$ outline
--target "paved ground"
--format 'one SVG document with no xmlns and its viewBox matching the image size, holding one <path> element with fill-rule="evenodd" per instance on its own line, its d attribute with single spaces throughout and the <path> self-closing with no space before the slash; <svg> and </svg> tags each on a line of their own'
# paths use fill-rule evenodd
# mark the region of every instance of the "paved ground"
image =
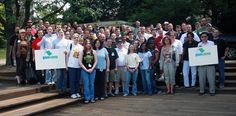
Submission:
<svg viewBox="0 0 236 116">
<path fill-rule="evenodd" d="M 107 99 L 104 101 L 99 101 L 94 104 L 82 104 L 80 103 L 60 109 L 55 110 L 50 112 L 46 112 L 39 115 L 45 115 L 62 116 L 66 115 L 73 116 L 236 116 L 236 95 L 217 95 L 213 97 L 207 95 L 203 96 L 199 96 L 195 94 L 184 94 L 178 93 L 174 95 L 158 95 L 160 96 L 155 95 L 151 96 L 123 97 L 115 97 Z"/>
</svg>

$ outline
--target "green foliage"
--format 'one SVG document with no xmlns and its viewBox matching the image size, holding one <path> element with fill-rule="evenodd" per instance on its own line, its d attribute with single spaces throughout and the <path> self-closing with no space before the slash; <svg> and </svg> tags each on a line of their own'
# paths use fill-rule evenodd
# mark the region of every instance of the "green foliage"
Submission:
<svg viewBox="0 0 236 116">
<path fill-rule="evenodd" d="M 190 22 L 196 18 L 195 15 L 198 15 L 200 11 L 199 10 L 199 5 L 200 3 L 195 0 L 164 0 L 166 1 L 160 0 L 143 0 L 142 4 L 139 7 L 128 19 L 132 21 L 139 20 L 145 24 L 143 25 L 147 25 L 151 23 L 154 24 L 155 24 L 158 22 L 169 21 L 174 23 L 175 24 L 179 24 L 184 21 L 190 21 Z M 191 17 L 191 20 L 186 20 L 187 17 Z"/>
<path fill-rule="evenodd" d="M 5 58 L 6 54 L 6 49 L 0 48 L 0 59 L 5 59 L 6 57 Z"/>
</svg>

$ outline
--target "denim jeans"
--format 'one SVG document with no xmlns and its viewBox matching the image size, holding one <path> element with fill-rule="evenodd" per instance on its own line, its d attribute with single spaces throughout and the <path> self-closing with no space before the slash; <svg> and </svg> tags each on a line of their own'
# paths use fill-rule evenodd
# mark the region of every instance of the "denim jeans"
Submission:
<svg viewBox="0 0 236 116">
<path fill-rule="evenodd" d="M 136 83 L 138 75 L 138 70 L 137 70 L 134 72 L 133 73 L 131 72 L 127 69 L 126 74 L 125 90 L 124 94 L 125 92 L 125 94 L 129 94 L 129 87 L 130 79 L 132 78 L 133 83 L 132 88 L 132 92 L 133 94 L 137 94 L 137 81 Z"/>
<path fill-rule="evenodd" d="M 143 88 L 145 93 L 148 94 L 152 94 L 152 86 L 151 88 L 152 85 L 150 79 L 151 81 L 151 78 L 150 73 L 151 73 L 149 69 L 145 70 L 139 70 L 141 71 L 142 79 Z"/>
<path fill-rule="evenodd" d="M 68 69 L 69 77 L 70 91 L 71 95 L 74 94 L 79 93 L 80 82 L 81 72 L 81 68 L 71 68 L 69 67 Z"/>
<path fill-rule="evenodd" d="M 94 98 L 94 85 L 96 70 L 93 70 L 93 72 L 89 73 L 82 69 L 81 71 L 81 75 L 83 80 L 84 88 L 84 99 L 87 100 L 93 100 Z"/>
<path fill-rule="evenodd" d="M 219 61 L 218 67 L 219 73 L 219 82 L 220 86 L 224 86 L 225 76 L 224 72 L 225 62 L 224 60 L 220 58 Z"/>
<path fill-rule="evenodd" d="M 54 82 L 55 82 L 56 72 L 56 70 L 54 69 L 48 69 L 50 70 L 45 70 L 45 83 Z"/>
<path fill-rule="evenodd" d="M 67 73 L 66 69 L 56 69 L 57 76 L 56 74 L 57 80 L 56 85 L 57 89 L 62 90 L 66 90 L 67 86 Z"/>
<path fill-rule="evenodd" d="M 196 66 L 195 66 L 190 67 L 189 65 L 189 61 L 187 61 L 185 60 L 183 64 L 183 70 L 184 84 L 185 87 L 189 87 L 190 86 L 189 81 L 189 69 L 191 69 L 191 78 L 192 82 L 191 80 L 191 86 L 195 86 L 196 80 L 197 70 Z"/>
</svg>

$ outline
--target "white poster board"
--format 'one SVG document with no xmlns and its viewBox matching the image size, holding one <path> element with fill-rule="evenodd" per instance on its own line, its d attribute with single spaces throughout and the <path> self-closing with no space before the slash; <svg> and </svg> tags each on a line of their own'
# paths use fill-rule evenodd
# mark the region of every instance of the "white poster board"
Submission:
<svg viewBox="0 0 236 116">
<path fill-rule="evenodd" d="M 36 70 L 51 69 L 59 69 L 67 67 L 65 65 L 65 55 L 64 50 L 60 49 L 51 49 L 49 50 L 35 50 L 35 56 Z"/>
<path fill-rule="evenodd" d="M 218 64 L 218 59 L 217 46 L 210 46 L 206 47 L 202 47 L 190 48 L 188 49 L 189 57 L 189 65 L 192 66 L 201 66 L 205 65 Z"/>
</svg>

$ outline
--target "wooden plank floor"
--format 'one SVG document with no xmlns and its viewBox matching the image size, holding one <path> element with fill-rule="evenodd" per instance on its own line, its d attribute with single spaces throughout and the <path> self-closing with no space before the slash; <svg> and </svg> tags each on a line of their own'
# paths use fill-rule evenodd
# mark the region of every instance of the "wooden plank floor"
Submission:
<svg viewBox="0 0 236 116">
<path fill-rule="evenodd" d="M 208 95 L 200 96 L 196 94 L 191 94 L 177 93 L 174 95 L 163 95 L 143 96 L 139 96 L 135 97 L 131 96 L 127 97 L 115 97 L 109 98 L 104 101 L 97 101 L 96 103 L 84 104 L 79 103 L 74 105 L 48 112 L 39 115 L 46 115 L 62 116 L 66 115 L 73 116 L 236 116 L 236 95 L 227 95 L 223 94 L 214 96 L 213 97 Z"/>
</svg>

